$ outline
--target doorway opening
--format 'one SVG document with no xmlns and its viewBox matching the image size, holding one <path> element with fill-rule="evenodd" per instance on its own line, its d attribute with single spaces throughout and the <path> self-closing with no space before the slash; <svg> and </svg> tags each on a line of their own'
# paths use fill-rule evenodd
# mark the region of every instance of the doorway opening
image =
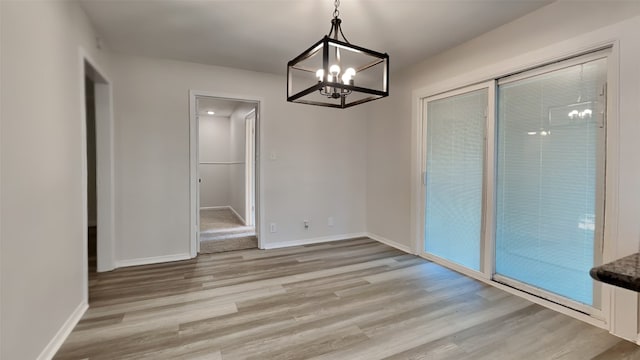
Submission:
<svg viewBox="0 0 640 360">
<path fill-rule="evenodd" d="M 86 74 L 85 77 L 85 106 L 86 112 L 85 116 L 86 126 L 86 140 L 87 186 L 87 224 L 88 268 L 89 274 L 97 272 L 97 207 L 96 184 L 96 131 L 95 127 L 96 123 L 95 94 L 95 83 L 93 79 Z"/>
<path fill-rule="evenodd" d="M 253 248 L 257 248 L 255 195 L 256 179 L 256 126 L 259 102 L 206 96 L 195 96 L 197 132 L 197 225 L 199 253 L 211 253 Z"/>
<path fill-rule="evenodd" d="M 111 102 L 111 83 L 85 52 L 80 50 L 80 59 L 82 64 L 80 77 L 84 100 L 82 104 L 82 114 L 80 126 L 82 133 L 82 160 L 81 167 L 82 171 L 83 225 L 84 241 L 82 258 L 85 280 L 84 297 L 89 303 L 89 280 L 98 272 L 108 271 L 115 269 L 114 256 L 114 206 L 113 122 Z"/>
</svg>

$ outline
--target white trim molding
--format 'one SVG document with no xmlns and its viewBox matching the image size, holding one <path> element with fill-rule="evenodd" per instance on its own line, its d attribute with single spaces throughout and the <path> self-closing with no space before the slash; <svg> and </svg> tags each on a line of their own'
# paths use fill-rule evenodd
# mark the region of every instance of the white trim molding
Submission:
<svg viewBox="0 0 640 360">
<path fill-rule="evenodd" d="M 134 266 L 163 263 L 186 260 L 192 258 L 188 252 L 183 254 L 166 255 L 153 257 L 139 258 L 120 260 L 115 263 L 117 268 Z"/>
<path fill-rule="evenodd" d="M 64 342 L 85 313 L 88 308 L 88 304 L 86 301 L 82 301 L 70 315 L 54 336 L 40 354 L 37 358 L 37 360 L 49 360 L 53 358 Z"/>
<path fill-rule="evenodd" d="M 374 240 L 397 249 L 401 251 L 405 252 L 409 254 L 417 255 L 409 246 L 399 243 L 393 240 L 388 239 L 379 235 L 372 233 L 366 233 L 366 236 L 373 240 Z"/>
<path fill-rule="evenodd" d="M 364 238 L 368 237 L 368 234 L 364 232 L 360 233 L 355 233 L 335 235 L 322 237 L 303 239 L 289 241 L 285 241 L 268 243 L 264 244 L 264 249 L 273 249 L 290 247 L 314 244 L 337 241 L 352 240 L 358 238 Z"/>
<path fill-rule="evenodd" d="M 229 206 L 229 208 L 234 214 L 242 223 L 243 225 L 247 226 L 247 223 L 245 219 L 231 206 Z"/>
</svg>

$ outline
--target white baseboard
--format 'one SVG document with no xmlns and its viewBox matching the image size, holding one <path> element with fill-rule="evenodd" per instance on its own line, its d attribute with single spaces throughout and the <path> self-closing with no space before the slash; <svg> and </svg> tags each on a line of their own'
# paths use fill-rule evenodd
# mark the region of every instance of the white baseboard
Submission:
<svg viewBox="0 0 640 360">
<path fill-rule="evenodd" d="M 387 245 L 395 248 L 404 252 L 415 255 L 415 252 L 408 246 L 397 242 L 372 233 L 367 233 L 366 236 L 372 239 Z"/>
<path fill-rule="evenodd" d="M 85 313 L 88 308 L 88 305 L 86 301 L 82 301 L 78 306 L 71 314 L 37 358 L 37 360 L 49 360 L 53 358 L 64 342 Z"/>
<path fill-rule="evenodd" d="M 289 247 L 305 245 L 313 244 L 336 241 L 349 240 L 356 238 L 367 237 L 367 233 L 361 232 L 363 233 L 356 233 L 335 235 L 322 237 L 303 239 L 290 241 L 274 242 L 266 242 L 264 245 L 264 249 L 272 249 Z"/>
<path fill-rule="evenodd" d="M 241 216 L 240 215 L 232 206 L 228 206 L 228 207 L 238 218 L 243 224 L 245 226 L 246 226 L 246 222 L 244 218 Z"/>
<path fill-rule="evenodd" d="M 177 261 L 186 260 L 191 258 L 190 254 L 186 253 L 185 254 L 181 254 L 158 256 L 155 257 L 139 258 L 122 260 L 116 261 L 116 268 L 134 266 L 153 264 Z"/>
</svg>

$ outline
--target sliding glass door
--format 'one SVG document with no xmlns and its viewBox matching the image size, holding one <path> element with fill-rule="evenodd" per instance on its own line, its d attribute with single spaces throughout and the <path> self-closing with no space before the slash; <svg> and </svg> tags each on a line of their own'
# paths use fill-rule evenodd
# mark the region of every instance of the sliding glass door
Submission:
<svg viewBox="0 0 640 360">
<path fill-rule="evenodd" d="M 427 253 L 477 271 L 480 271 L 482 221 L 484 150 L 486 115 L 488 103 L 488 89 L 486 88 L 426 100 L 426 200 L 425 249 Z"/>
<path fill-rule="evenodd" d="M 588 274 L 598 259 L 603 210 L 604 166 L 604 93 L 607 71 L 606 59 L 600 59 L 518 79 L 500 81 L 498 86 L 497 157 L 496 247 L 495 260 L 497 279 L 508 283 L 512 280 L 591 306 L 599 306 L 594 300 L 594 283 Z"/>
<path fill-rule="evenodd" d="M 604 221 L 607 57 L 609 53 L 605 50 L 480 84 L 423 99 L 424 243 L 424 256 L 472 276 L 489 279 L 595 316 L 601 316 L 601 287 L 589 277 L 589 269 L 602 263 Z"/>
</svg>

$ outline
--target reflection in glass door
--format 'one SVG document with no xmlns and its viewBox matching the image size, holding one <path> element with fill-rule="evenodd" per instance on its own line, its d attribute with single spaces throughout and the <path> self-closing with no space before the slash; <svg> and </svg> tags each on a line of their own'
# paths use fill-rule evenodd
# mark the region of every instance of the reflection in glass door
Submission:
<svg viewBox="0 0 640 360">
<path fill-rule="evenodd" d="M 488 102 L 488 88 L 426 100 L 426 196 L 425 219 L 425 252 L 474 270 L 480 271 L 482 227 L 484 149 L 486 113 Z"/>
<path fill-rule="evenodd" d="M 496 221 L 495 258 L 496 280 L 526 290 L 540 290 L 595 308 L 599 307 L 599 290 L 588 274 L 590 268 L 599 262 L 603 211 L 604 171 L 604 123 L 605 85 L 607 74 L 606 57 L 556 70 L 499 82 L 498 91 Z"/>
</svg>

